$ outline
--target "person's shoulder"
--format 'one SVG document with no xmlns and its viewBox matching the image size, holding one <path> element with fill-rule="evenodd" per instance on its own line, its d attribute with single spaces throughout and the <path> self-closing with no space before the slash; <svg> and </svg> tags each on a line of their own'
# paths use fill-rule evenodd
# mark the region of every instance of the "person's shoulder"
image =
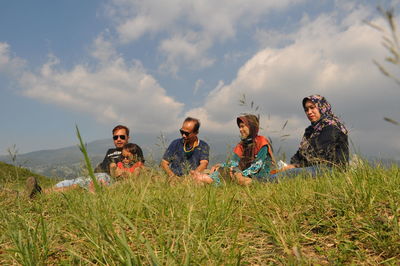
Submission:
<svg viewBox="0 0 400 266">
<path fill-rule="evenodd" d="M 269 141 L 267 137 L 260 135 L 259 134 L 256 138 L 256 141 L 261 143 L 262 144 L 266 145 L 269 144 Z"/>
<path fill-rule="evenodd" d="M 179 139 L 176 139 L 172 141 L 171 142 L 169 145 L 168 149 L 169 147 L 169 149 L 181 146 L 183 146 L 183 143 L 181 138 L 177 138 Z"/>
<path fill-rule="evenodd" d="M 177 144 L 178 142 L 178 144 L 182 142 L 182 138 L 178 138 L 172 141 L 171 142 L 170 144 Z"/>
<path fill-rule="evenodd" d="M 339 126 L 333 125 L 326 125 L 321 131 L 321 133 L 330 134 L 341 134 L 346 135 L 337 127 Z"/>
<path fill-rule="evenodd" d="M 208 143 L 204 142 L 206 141 L 200 140 L 199 141 L 199 146 L 202 147 L 209 147 Z"/>
<path fill-rule="evenodd" d="M 320 134 L 318 134 L 317 138 L 319 142 L 323 143 L 323 142 L 327 143 L 332 142 L 330 143 L 347 142 L 349 137 L 336 126 L 334 125 L 327 125 L 321 130 Z"/>
<path fill-rule="evenodd" d="M 121 152 L 116 148 L 111 148 L 107 150 L 106 154 L 109 155 L 116 153 L 117 153 Z"/>
<path fill-rule="evenodd" d="M 265 150 L 271 154 L 272 157 L 272 147 L 267 137 L 260 135 L 259 134 L 256 138 L 256 147 L 258 151 L 256 152 L 258 153 Z"/>
<path fill-rule="evenodd" d="M 309 126 L 305 128 L 304 133 L 305 136 L 311 135 L 314 131 L 314 127 L 311 125 L 309 125 Z"/>
</svg>

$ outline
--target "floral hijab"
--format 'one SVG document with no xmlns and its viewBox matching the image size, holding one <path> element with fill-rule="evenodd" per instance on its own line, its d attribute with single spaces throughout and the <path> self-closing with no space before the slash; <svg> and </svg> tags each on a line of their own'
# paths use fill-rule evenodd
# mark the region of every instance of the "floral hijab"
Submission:
<svg viewBox="0 0 400 266">
<path fill-rule="evenodd" d="M 309 140 L 314 138 L 318 136 L 325 127 L 330 126 L 334 126 L 338 128 L 342 132 L 346 135 L 348 134 L 348 130 L 337 116 L 333 114 L 330 103 L 322 96 L 316 94 L 304 98 L 302 101 L 303 108 L 308 100 L 314 103 L 318 108 L 322 117 L 316 122 L 312 122 L 310 126 L 306 128 L 305 133 L 300 144 L 299 151 L 305 156 L 310 147 L 310 143 Z"/>
</svg>

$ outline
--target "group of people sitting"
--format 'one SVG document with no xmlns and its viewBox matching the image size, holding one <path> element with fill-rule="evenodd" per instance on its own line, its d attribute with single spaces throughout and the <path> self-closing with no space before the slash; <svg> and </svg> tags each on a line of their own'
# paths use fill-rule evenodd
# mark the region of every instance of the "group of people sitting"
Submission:
<svg viewBox="0 0 400 266">
<path fill-rule="evenodd" d="M 283 176 L 295 176 L 302 172 L 315 176 L 318 172 L 335 167 L 346 168 L 349 158 L 348 131 L 338 117 L 333 114 L 331 106 L 323 96 L 317 95 L 312 95 L 301 100 L 305 114 L 312 124 L 306 128 L 298 150 L 291 159 L 290 164 L 277 168 L 271 145 L 267 138 L 258 134 L 259 130 L 259 117 L 250 114 L 237 117 L 236 121 L 240 135 L 240 141 L 233 150 L 233 154 L 227 162 L 215 165 L 206 171 L 209 161 L 209 145 L 198 137 L 201 122 L 197 118 L 188 117 L 184 120 L 180 132 L 181 137 L 172 141 L 164 154 L 160 165 L 171 180 L 179 180 L 181 176 L 188 175 L 197 183 L 219 184 L 222 178 L 228 178 L 242 185 L 247 185 L 254 181 L 272 181 Z M 137 177 L 146 168 L 142 150 L 137 144 L 130 143 L 129 129 L 125 126 L 119 125 L 112 130 L 115 148 L 108 150 L 104 159 L 95 169 L 95 176 L 98 182 L 103 185 L 109 185 L 118 180 Z M 51 188 L 42 190 L 34 176 L 27 179 L 27 192 L 30 198 L 39 193 L 44 193 L 52 191 L 62 191 L 78 187 L 83 187 L 93 191 L 93 183 L 91 178 L 85 177 L 61 181 Z"/>
</svg>

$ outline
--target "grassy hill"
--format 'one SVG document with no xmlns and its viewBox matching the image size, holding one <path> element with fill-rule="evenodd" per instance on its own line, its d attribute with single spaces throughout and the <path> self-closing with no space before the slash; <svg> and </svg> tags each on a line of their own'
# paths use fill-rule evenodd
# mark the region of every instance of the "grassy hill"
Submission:
<svg viewBox="0 0 400 266">
<path fill-rule="evenodd" d="M 39 179 L 41 183 L 45 184 L 45 185 L 54 183 L 54 181 L 52 181 L 45 177 L 38 174 L 32 172 L 27 169 L 19 167 L 14 166 L 6 163 L 0 162 L 0 188 L 3 186 L 10 188 L 17 189 L 22 189 L 25 184 L 25 180 L 30 176 L 34 176 Z"/>
<path fill-rule="evenodd" d="M 107 264 L 115 265 L 146 264 L 182 265 L 251 264 L 376 264 L 381 263 L 397 265 L 400 261 L 400 172 L 398 166 L 384 168 L 365 166 L 353 168 L 344 173 L 335 172 L 326 174 L 315 179 L 301 176 L 276 183 L 255 183 L 248 187 L 241 187 L 229 182 L 219 187 L 194 185 L 188 177 L 174 186 L 165 182 L 165 176 L 155 171 L 144 174 L 137 180 L 130 180 L 117 183 L 95 194 L 80 190 L 42 195 L 33 201 L 0 193 L 0 265 L 19 264 L 29 265 L 58 264 Z M 14 168 L 1 164 L 1 168 L 12 182 Z M 29 174 L 21 171 L 17 180 L 22 180 Z"/>
<path fill-rule="evenodd" d="M 52 150 L 42 150 L 23 154 L 19 154 L 16 158 L 16 164 L 21 166 L 41 175 L 49 177 L 73 178 L 79 175 L 82 171 L 83 159 L 82 154 L 77 146 L 76 145 Z M 113 145 L 110 140 L 97 140 L 99 141 L 94 141 L 87 144 L 87 149 L 91 156 L 92 162 L 97 165 L 104 157 L 106 150 Z M 12 163 L 10 156 L 3 155 L 5 156 L 0 156 L 0 161 L 7 163 Z"/>
</svg>

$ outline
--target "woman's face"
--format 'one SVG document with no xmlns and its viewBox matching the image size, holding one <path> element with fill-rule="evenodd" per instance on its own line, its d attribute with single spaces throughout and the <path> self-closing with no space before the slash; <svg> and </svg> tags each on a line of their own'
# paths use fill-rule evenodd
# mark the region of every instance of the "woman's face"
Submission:
<svg viewBox="0 0 400 266">
<path fill-rule="evenodd" d="M 248 128 L 243 122 L 240 122 L 239 124 L 239 128 L 240 134 L 242 139 L 246 139 L 249 136 L 250 132 L 249 126 Z"/>
<path fill-rule="evenodd" d="M 309 100 L 307 100 L 305 104 L 304 109 L 306 115 L 310 122 L 314 122 L 318 121 L 321 117 L 321 114 L 317 105 L 311 101 Z"/>
<path fill-rule="evenodd" d="M 134 157 L 132 153 L 125 149 L 123 149 L 122 152 L 122 162 L 126 164 L 130 163 L 133 160 L 133 156 Z"/>
</svg>

